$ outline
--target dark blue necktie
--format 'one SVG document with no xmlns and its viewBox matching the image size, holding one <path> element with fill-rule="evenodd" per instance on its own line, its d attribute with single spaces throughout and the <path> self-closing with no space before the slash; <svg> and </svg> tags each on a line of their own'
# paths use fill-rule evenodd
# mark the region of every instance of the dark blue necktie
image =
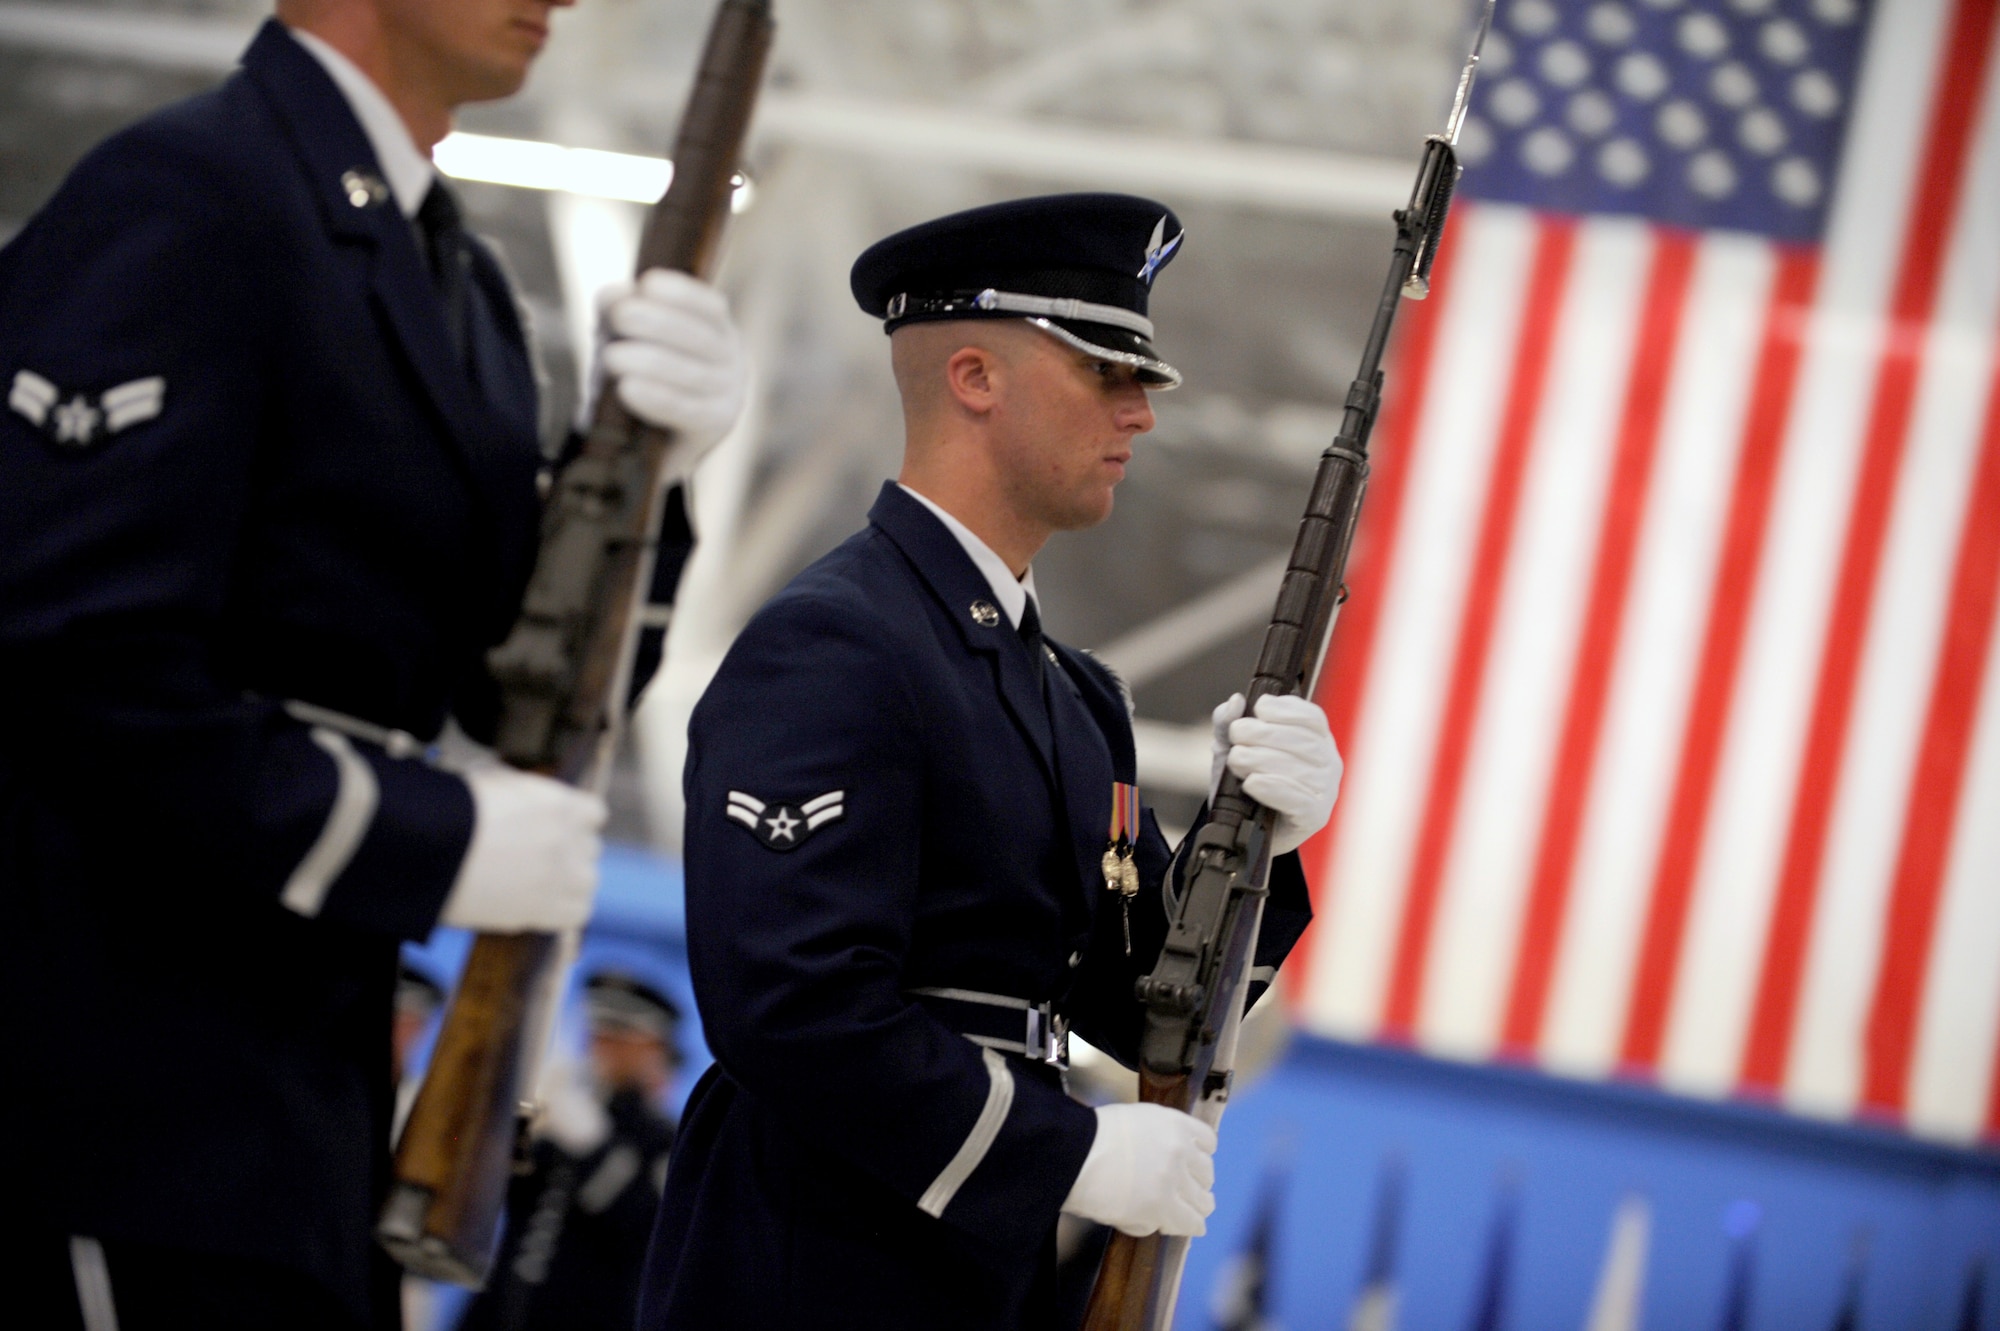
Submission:
<svg viewBox="0 0 2000 1331">
<path fill-rule="evenodd" d="M 459 206 L 442 180 L 434 180 L 416 216 L 425 245 L 433 281 L 438 291 L 447 332 L 456 362 L 472 371 L 468 350 L 471 256 Z"/>
<path fill-rule="evenodd" d="M 1044 660 L 1046 652 L 1040 620 L 1035 600 L 1031 596 L 1026 598 L 1017 632 L 1030 654 L 1034 675 L 1046 705 L 1047 699 L 1047 686 Z"/>
</svg>

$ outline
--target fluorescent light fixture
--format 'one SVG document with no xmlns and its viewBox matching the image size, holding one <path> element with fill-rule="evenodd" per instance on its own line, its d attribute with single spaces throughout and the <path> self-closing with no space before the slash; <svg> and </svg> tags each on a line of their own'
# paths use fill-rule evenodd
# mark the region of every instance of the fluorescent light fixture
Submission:
<svg viewBox="0 0 2000 1331">
<path fill-rule="evenodd" d="M 545 142 L 454 132 L 438 144 L 432 156 L 438 169 L 451 178 L 651 205 L 664 194 L 673 176 L 673 162 L 663 158 L 601 150 L 565 147 Z M 747 210 L 755 189 L 747 176 L 738 174 L 730 206 L 734 214 Z"/>
<path fill-rule="evenodd" d="M 662 196 L 673 175 L 672 163 L 661 158 L 591 149 L 569 148 L 549 143 L 454 132 L 438 144 L 432 156 L 437 168 L 452 178 L 650 204 Z"/>
</svg>

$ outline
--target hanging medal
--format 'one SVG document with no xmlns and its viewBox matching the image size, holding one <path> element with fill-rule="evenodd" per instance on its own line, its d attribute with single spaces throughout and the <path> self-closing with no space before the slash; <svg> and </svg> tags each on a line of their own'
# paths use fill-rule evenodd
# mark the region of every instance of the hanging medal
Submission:
<svg viewBox="0 0 2000 1331">
<path fill-rule="evenodd" d="M 1114 781 L 1111 817 L 1107 844 L 1100 863 L 1107 890 L 1118 893 L 1120 898 L 1125 954 L 1131 955 L 1130 909 L 1132 900 L 1139 890 L 1140 880 L 1136 862 L 1136 844 L 1140 831 L 1140 803 L 1136 785 Z"/>
</svg>

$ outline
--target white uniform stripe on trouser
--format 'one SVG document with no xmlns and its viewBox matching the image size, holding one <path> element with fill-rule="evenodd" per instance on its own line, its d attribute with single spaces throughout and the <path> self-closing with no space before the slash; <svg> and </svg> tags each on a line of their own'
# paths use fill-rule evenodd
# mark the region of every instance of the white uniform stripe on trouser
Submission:
<svg viewBox="0 0 2000 1331">
<path fill-rule="evenodd" d="M 84 1331 L 118 1331 L 118 1323 L 106 1258 L 100 1241 L 94 1237 L 72 1236 L 69 1241 L 72 1269 Z"/>
<path fill-rule="evenodd" d="M 982 1161 L 997 1137 L 1010 1109 L 1015 1089 L 1012 1074 L 999 1054 L 989 1049 L 982 1049 L 982 1058 L 989 1076 L 989 1092 L 984 1106 L 967 1137 L 951 1160 L 918 1200 L 918 1208 L 935 1218 L 940 1217 L 957 1192 Z"/>
<path fill-rule="evenodd" d="M 332 758 L 338 774 L 338 787 L 321 834 L 294 870 L 281 895 L 282 905 L 303 916 L 316 917 L 333 882 L 340 876 L 365 838 L 380 803 L 379 785 L 371 765 L 353 749 L 346 737 L 326 727 L 314 726 L 309 733 L 311 740 Z"/>
</svg>

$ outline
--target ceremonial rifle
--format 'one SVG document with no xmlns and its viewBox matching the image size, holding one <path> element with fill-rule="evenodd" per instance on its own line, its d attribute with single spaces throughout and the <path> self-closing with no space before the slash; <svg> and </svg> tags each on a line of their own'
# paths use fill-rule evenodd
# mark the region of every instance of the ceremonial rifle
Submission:
<svg viewBox="0 0 2000 1331">
<path fill-rule="evenodd" d="M 601 392 L 583 447 L 563 469 L 544 515 L 537 558 L 518 622 L 488 660 L 503 697 L 495 749 L 510 764 L 601 792 L 622 724 L 637 631 L 639 598 L 650 580 L 665 470 L 674 435 L 638 422 L 608 389 Z M 481 934 L 476 938 L 397 1149 L 392 1188 L 377 1228 L 378 1239 L 412 1273 L 479 1288 L 490 1266 L 513 1160 L 532 1106 L 526 1104 L 576 939 L 544 934 Z M 651 211 L 639 250 L 637 271 L 663 267 L 705 276 L 713 266 L 729 210 L 743 145 L 774 29 L 770 0 L 722 0 L 710 29 L 674 148 L 671 185 Z"/>
<path fill-rule="evenodd" d="M 1186 856 L 1182 891 L 1157 965 L 1134 986 L 1145 1013 L 1139 1060 L 1141 1102 L 1166 1105 L 1218 1124 L 1230 1092 L 1235 1050 L 1267 886 L 1275 814 L 1244 794 L 1241 779 L 1225 770 L 1205 822 Z M 1454 152 L 1496 0 L 1486 0 L 1471 54 L 1462 72 L 1445 133 L 1428 137 L 1409 205 L 1394 214 L 1397 234 L 1389 273 L 1357 371 L 1348 391 L 1341 431 L 1322 455 L 1247 696 L 1250 712 L 1264 695 L 1312 693 L 1344 587 L 1344 568 L 1366 488 L 1369 439 L 1381 399 L 1383 355 L 1401 299 L 1424 299 L 1460 166 Z M 1111 1235 L 1085 1316 L 1084 1331 L 1164 1331 L 1171 1323 L 1189 1239 Z"/>
</svg>

